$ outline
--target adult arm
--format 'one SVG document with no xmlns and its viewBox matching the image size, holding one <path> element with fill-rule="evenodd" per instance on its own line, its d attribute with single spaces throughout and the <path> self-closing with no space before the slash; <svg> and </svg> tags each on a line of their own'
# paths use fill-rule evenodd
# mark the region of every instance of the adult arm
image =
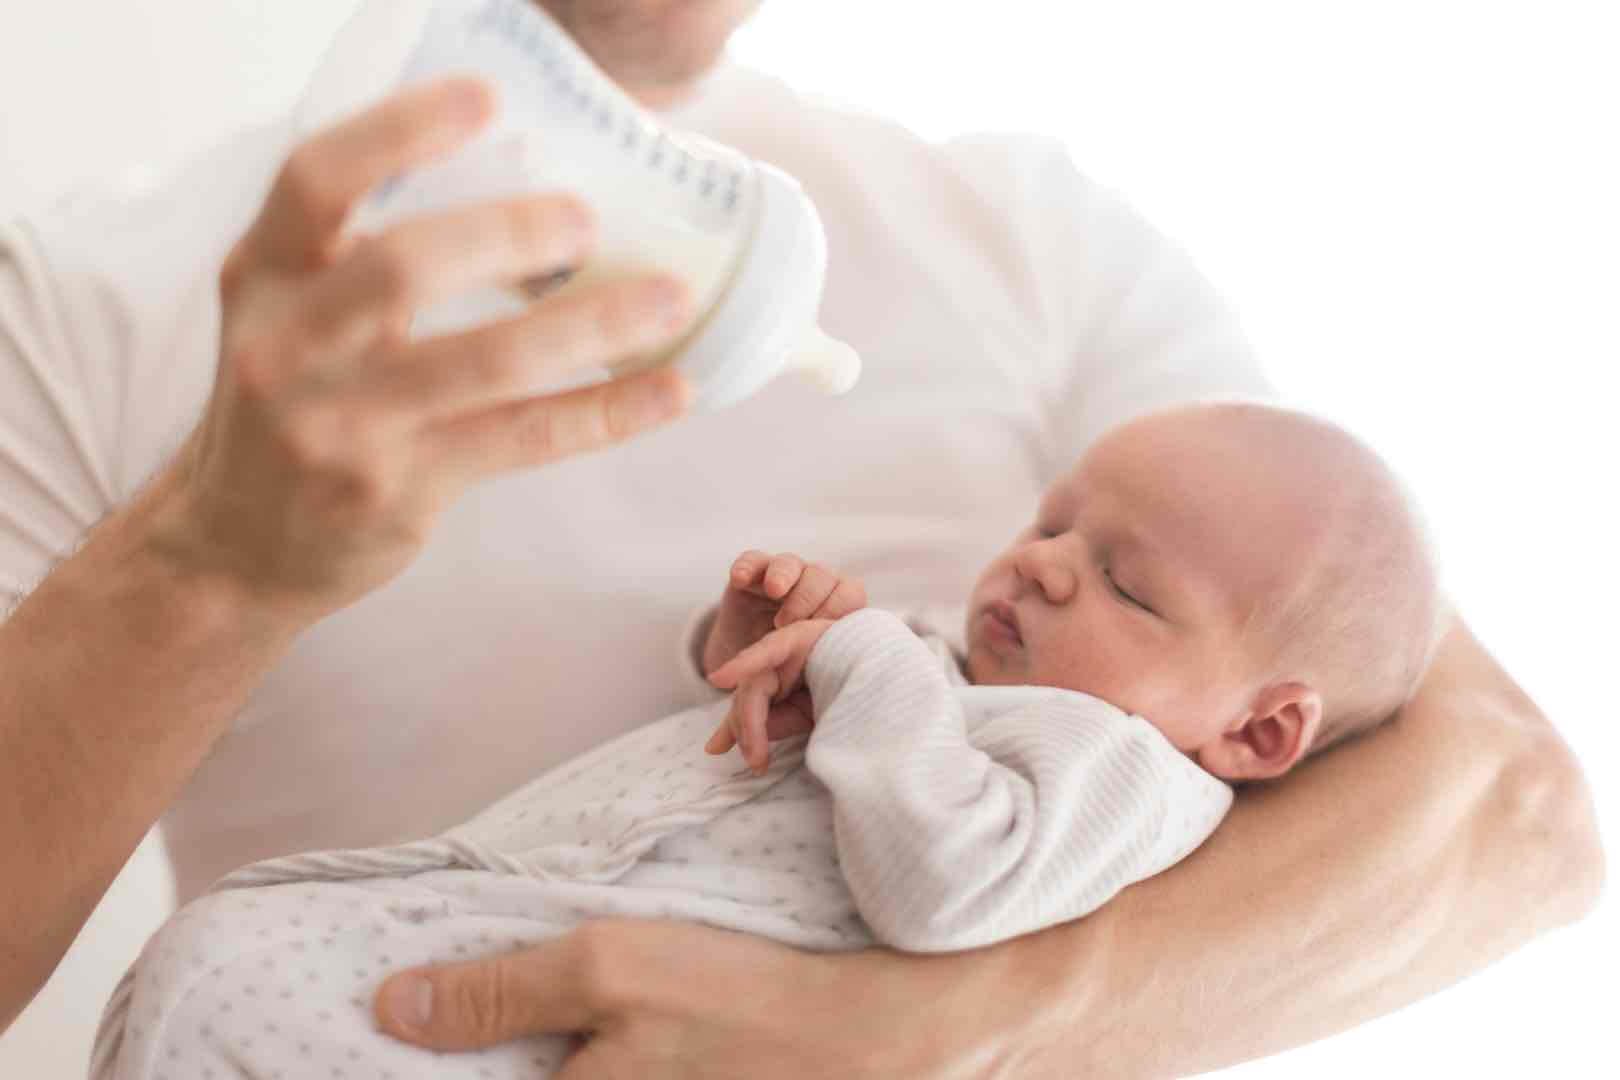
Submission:
<svg viewBox="0 0 1620 1080">
<path fill-rule="evenodd" d="M 49 976 L 127 859 L 197 766 L 260 678 L 290 640 L 288 629 L 257 616 L 222 579 L 190 572 L 152 541 L 170 491 L 161 483 L 96 528 L 79 551 L 56 569 L 0 627 L 0 882 L 0 1032 L 10 1025 Z"/>
<path fill-rule="evenodd" d="M 490 114 L 488 89 L 463 81 L 407 91 L 303 143 L 290 156 L 254 225 L 233 249 L 219 276 L 222 325 L 217 375 L 204 417 L 176 456 L 132 502 L 107 514 L 76 553 L 50 570 L 55 555 L 83 531 L 89 497 L 74 488 L 66 458 L 114 437 L 85 438 L 86 412 L 76 407 L 79 372 L 116 379 L 117 357 L 72 355 L 71 343 L 87 335 L 50 318 L 49 275 L 0 249 L 0 388 L 17 387 L 0 405 L 0 585 L 15 596 L 27 580 L 51 570 L 0 627 L 0 1028 L 10 1023 L 42 985 L 129 854 L 201 761 L 253 687 L 303 628 L 388 582 L 417 555 L 441 507 L 475 479 L 606 445 L 678 413 L 686 390 L 674 373 L 661 370 L 542 398 L 526 389 L 665 341 L 690 317 L 678 282 L 642 279 L 602 284 L 493 325 L 413 344 L 405 332 L 415 309 L 454 291 L 569 265 L 589 250 L 590 226 L 575 201 L 556 195 L 483 204 L 399 224 L 372 238 L 347 237 L 341 229 L 356 198 L 391 174 L 446 153 L 470 137 Z"/>
<path fill-rule="evenodd" d="M 1199 1072 L 1279 1051 L 1334 1034 L 1433 993 L 1501 958 L 1539 933 L 1579 918 L 1594 907 L 1605 873 L 1593 808 L 1579 767 L 1553 727 L 1459 620 L 1446 639 L 1420 692 L 1389 726 L 1308 763 L 1285 781 L 1245 791 L 1212 840 L 1175 870 L 1126 891 L 1092 921 L 1058 929 L 1048 945 L 1073 963 L 1075 1014 L 1070 1058 L 1122 1076 L 1172 1076 Z"/>
</svg>

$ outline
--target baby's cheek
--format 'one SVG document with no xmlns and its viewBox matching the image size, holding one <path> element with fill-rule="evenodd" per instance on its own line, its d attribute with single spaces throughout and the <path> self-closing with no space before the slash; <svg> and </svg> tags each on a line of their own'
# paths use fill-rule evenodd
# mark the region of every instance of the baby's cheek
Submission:
<svg viewBox="0 0 1620 1080">
<path fill-rule="evenodd" d="M 1114 636 L 1071 636 L 1051 655 L 1042 657 L 1042 666 L 1048 668 L 1049 677 L 1037 681 L 1080 691 L 1102 699 L 1126 711 L 1146 716 L 1150 710 L 1161 704 L 1164 696 L 1158 666 L 1154 661 L 1134 653 L 1129 644 Z"/>
<path fill-rule="evenodd" d="M 1005 685 L 1009 681 L 1005 678 L 1001 660 L 992 651 L 973 643 L 970 637 L 965 667 L 968 679 L 973 685 Z"/>
<path fill-rule="evenodd" d="M 1151 695 L 1152 701 L 1145 709 L 1137 711 L 1152 722 L 1176 748 L 1185 751 L 1197 750 L 1219 736 L 1241 706 L 1241 693 L 1217 671 L 1203 670 L 1189 663 L 1186 671 L 1175 673 L 1166 672 Z"/>
</svg>

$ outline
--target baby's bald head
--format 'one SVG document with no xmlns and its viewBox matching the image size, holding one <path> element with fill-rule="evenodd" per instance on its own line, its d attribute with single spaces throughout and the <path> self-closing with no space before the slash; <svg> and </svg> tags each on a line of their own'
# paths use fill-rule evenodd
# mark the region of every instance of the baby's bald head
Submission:
<svg viewBox="0 0 1620 1080">
<path fill-rule="evenodd" d="M 1436 566 L 1418 514 L 1395 475 L 1365 446 L 1335 425 L 1292 411 L 1245 401 L 1187 405 L 1140 417 L 1106 433 L 1044 495 L 1033 519 L 980 574 L 969 600 L 965 668 L 974 683 L 1053 686 L 1089 693 L 1143 718 L 1215 776 L 1238 781 L 1281 776 L 1301 758 L 1387 717 L 1409 696 L 1430 657 L 1440 616 Z"/>
<path fill-rule="evenodd" d="M 1262 508 L 1251 520 L 1255 542 L 1274 563 L 1241 626 L 1242 648 L 1263 680 L 1298 680 L 1316 688 L 1322 699 L 1322 721 L 1307 753 L 1323 750 L 1386 719 L 1410 697 L 1431 659 L 1443 621 L 1438 567 L 1425 524 L 1402 482 L 1372 449 L 1337 425 L 1305 413 L 1257 403 L 1232 401 L 1193 405 L 1146 417 L 1141 423 L 1175 425 L 1203 442 L 1235 451 L 1216 455 L 1230 464 L 1245 460 L 1250 491 L 1244 505 Z"/>
</svg>

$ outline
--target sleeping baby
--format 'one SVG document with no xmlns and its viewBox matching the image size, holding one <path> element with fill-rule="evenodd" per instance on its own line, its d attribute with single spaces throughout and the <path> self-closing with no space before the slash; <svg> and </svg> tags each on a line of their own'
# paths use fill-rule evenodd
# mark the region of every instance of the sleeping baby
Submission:
<svg viewBox="0 0 1620 1080">
<path fill-rule="evenodd" d="M 371 1012 L 377 986 L 394 971 L 523 948 L 601 916 L 686 919 L 817 950 L 976 948 L 1080 917 L 1186 856 L 1218 827 L 1237 783 L 1266 780 L 1388 718 L 1416 688 L 1445 619 L 1433 559 L 1418 517 L 1397 479 L 1369 449 L 1330 423 L 1263 404 L 1217 401 L 1156 412 L 1112 430 L 1044 494 L 1034 521 L 983 572 L 957 617 L 867 608 L 860 583 L 793 556 L 747 552 L 737 560 L 719 605 L 693 618 L 683 654 L 713 700 L 630 732 L 548 771 L 466 823 L 431 839 L 385 848 L 310 853 L 255 863 L 230 874 L 168 921 L 147 945 L 108 1003 L 91 1066 L 97 1080 L 253 1077 L 537 1077 L 557 1071 L 573 1041 L 550 1034 L 464 1054 L 437 1054 L 382 1035 Z"/>
</svg>

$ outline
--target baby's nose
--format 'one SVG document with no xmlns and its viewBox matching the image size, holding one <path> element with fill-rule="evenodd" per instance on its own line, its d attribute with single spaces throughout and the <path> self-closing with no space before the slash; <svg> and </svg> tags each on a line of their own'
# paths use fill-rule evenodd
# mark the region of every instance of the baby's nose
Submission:
<svg viewBox="0 0 1620 1080">
<path fill-rule="evenodd" d="M 1056 604 L 1066 604 L 1073 596 L 1077 586 L 1077 578 L 1065 555 L 1053 540 L 1043 540 L 1026 546 L 1019 554 L 1015 567 L 1020 576 L 1038 587 L 1048 602 Z"/>
</svg>

